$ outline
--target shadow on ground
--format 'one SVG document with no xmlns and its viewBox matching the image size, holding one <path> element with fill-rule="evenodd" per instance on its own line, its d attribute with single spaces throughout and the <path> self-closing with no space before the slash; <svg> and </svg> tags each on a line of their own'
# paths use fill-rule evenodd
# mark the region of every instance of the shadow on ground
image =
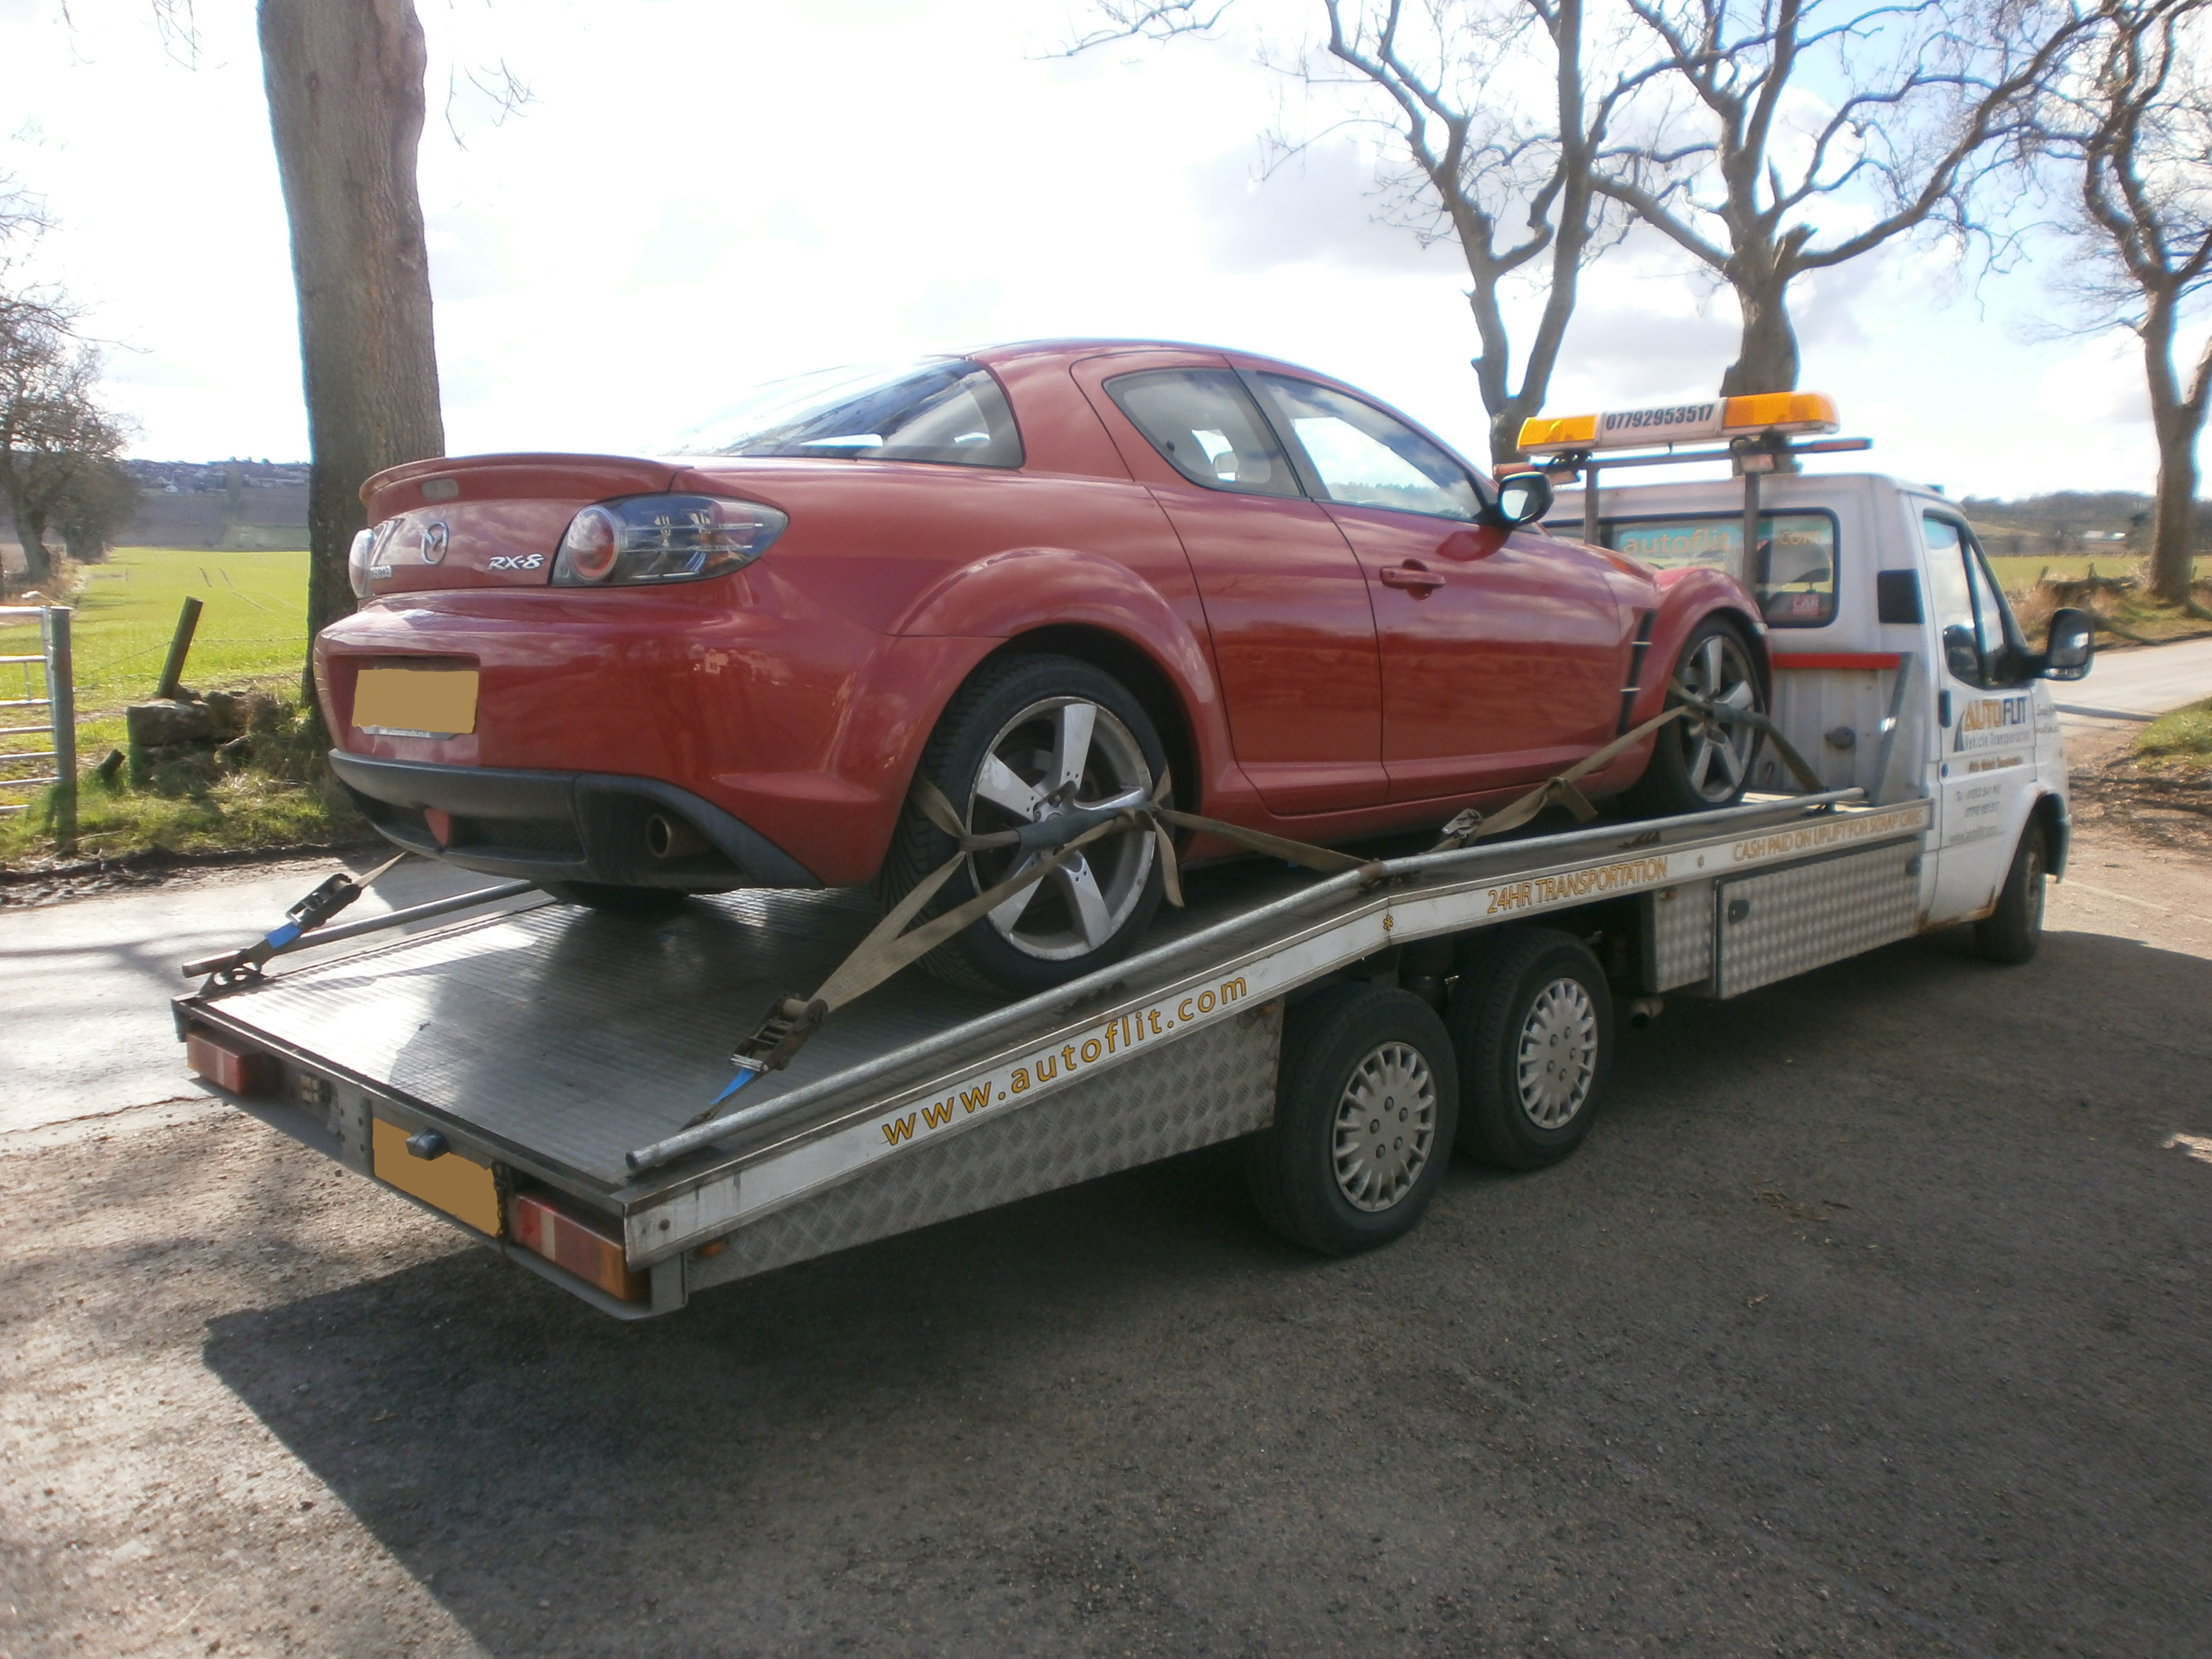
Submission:
<svg viewBox="0 0 2212 1659">
<path fill-rule="evenodd" d="M 2183 1652 L 2212 1624 L 2202 1557 L 2212 1504 L 2201 1394 L 2211 1357 L 2212 1170 L 2161 1146 L 2174 1131 L 2212 1134 L 2212 963 L 2094 935 L 2057 934 L 2028 969 L 1993 971 L 1946 938 L 1910 943 L 1726 1005 L 1684 1003 L 1623 1048 L 1613 1109 L 1581 1157 L 1542 1176 L 1502 1178 L 1460 1164 L 1424 1227 L 1398 1248 L 1342 1263 L 1300 1256 L 1263 1234 L 1223 1148 L 711 1291 L 675 1319 L 622 1326 L 488 1255 L 465 1252 L 209 1326 L 205 1363 L 492 1655 L 822 1652 Z"/>
</svg>

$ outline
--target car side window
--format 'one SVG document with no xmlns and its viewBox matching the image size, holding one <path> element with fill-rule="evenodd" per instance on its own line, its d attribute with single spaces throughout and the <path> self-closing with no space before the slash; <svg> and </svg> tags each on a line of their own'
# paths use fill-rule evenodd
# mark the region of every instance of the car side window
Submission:
<svg viewBox="0 0 2212 1659">
<path fill-rule="evenodd" d="M 1389 508 L 1468 521 L 1478 518 L 1484 504 L 1467 471 L 1437 446 L 1375 408 L 1326 386 L 1273 373 L 1255 376 L 1271 397 L 1279 416 L 1296 435 L 1331 501 L 1350 505 Z"/>
<path fill-rule="evenodd" d="M 1189 481 L 1209 489 L 1274 496 L 1297 496 L 1303 494 L 1290 462 L 1236 374 L 1229 369 L 1188 368 L 1141 372 L 1117 377 L 1103 384 L 1108 395 L 1168 462 Z"/>
<path fill-rule="evenodd" d="M 1925 513 L 1922 520 L 1923 542 L 1927 550 L 1930 597 L 1948 671 L 1957 678 L 1978 687 L 1995 688 L 2018 683 L 2025 652 L 2022 636 L 1971 532 L 1957 520 L 1936 513 Z"/>
</svg>

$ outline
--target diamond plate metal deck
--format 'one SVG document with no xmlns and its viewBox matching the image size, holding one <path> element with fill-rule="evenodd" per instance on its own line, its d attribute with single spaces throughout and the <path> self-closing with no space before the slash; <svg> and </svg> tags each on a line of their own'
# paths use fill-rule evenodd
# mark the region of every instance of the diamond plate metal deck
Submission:
<svg viewBox="0 0 2212 1659">
<path fill-rule="evenodd" d="M 904 1158 L 877 1172 L 800 1200 L 730 1234 L 719 1253 L 685 1261 L 687 1288 L 704 1288 L 1178 1154 L 1260 1129 L 1272 1120 L 1283 1006 L 1273 1002 L 1188 1040 Z"/>
<path fill-rule="evenodd" d="M 1909 936 L 1917 929 L 1920 847 L 1912 842 L 1897 843 L 1716 883 L 1716 995 L 1728 998 Z"/>
<path fill-rule="evenodd" d="M 410 936 L 282 972 L 241 995 L 211 1001 L 240 1003 L 257 1035 L 471 1127 L 520 1155 L 611 1190 L 628 1179 L 624 1152 L 679 1127 L 729 1081 L 728 1049 L 778 997 L 811 991 L 845 958 L 880 914 L 866 893 L 761 890 L 696 898 L 674 916 L 653 923 L 552 903 Z M 839 1012 L 788 1068 L 753 1084 L 746 1102 L 765 1101 L 1001 1006 L 1002 1000 L 955 989 L 912 969 Z M 1194 881 L 1189 909 L 1164 916 L 1152 936 L 1164 941 L 1313 878 L 1248 865 Z"/>
</svg>

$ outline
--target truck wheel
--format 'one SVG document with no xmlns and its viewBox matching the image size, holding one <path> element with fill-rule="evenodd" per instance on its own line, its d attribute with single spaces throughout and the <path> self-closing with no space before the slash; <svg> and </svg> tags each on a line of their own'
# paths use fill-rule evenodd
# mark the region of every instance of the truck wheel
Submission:
<svg viewBox="0 0 2212 1659">
<path fill-rule="evenodd" d="M 1284 1039 L 1275 1122 L 1248 1144 L 1247 1172 L 1255 1204 L 1273 1231 L 1322 1255 L 1346 1255 L 1390 1243 L 1413 1227 L 1441 1182 L 1452 1144 L 1459 1090 L 1450 1041 L 1435 1012 L 1410 992 L 1362 982 L 1330 987 L 1299 1004 Z"/>
<path fill-rule="evenodd" d="M 1586 1136 L 1602 1099 L 1613 1048 L 1613 1009 L 1609 988 L 1597 958 L 1582 941 L 1556 929 L 1506 929 L 1494 943 L 1468 958 L 1446 1013 L 1462 1085 L 1456 1139 L 1459 1149 L 1487 1164 L 1525 1171 L 1557 1163 L 1572 1152 Z"/>
<path fill-rule="evenodd" d="M 2022 833 L 1992 914 L 1974 924 L 1975 951 L 1988 961 L 2007 964 L 2026 963 L 2037 954 L 2043 923 L 2048 860 L 2045 830 L 2039 822 L 2032 818 Z"/>
<path fill-rule="evenodd" d="M 955 695 L 924 751 L 921 769 L 940 789 L 973 834 L 998 831 L 1050 819 L 1071 810 L 1142 802 L 1167 769 L 1164 750 L 1152 722 L 1133 693 L 1104 671 L 1077 659 L 1051 655 L 1006 659 L 987 664 Z M 934 975 L 966 988 L 1028 994 L 1061 984 L 1119 958 L 1140 937 L 1161 902 L 1162 881 L 1153 836 L 1141 829 L 1090 844 L 1074 860 L 1012 898 L 922 960 Z M 953 842 L 908 801 L 878 882 L 883 901 L 892 904 L 957 852 Z M 1009 848 L 975 853 L 941 890 L 927 914 L 940 915 L 1025 867 L 1036 857 Z"/>
<path fill-rule="evenodd" d="M 1668 817 L 1735 805 L 1745 792 L 1762 737 L 1754 730 L 1690 714 L 1659 730 L 1645 772 L 1621 799 L 1639 817 Z M 1741 634 L 1727 621 L 1714 616 L 1693 629 L 1674 664 L 1671 678 L 1699 699 L 1764 714 L 1764 690 L 1751 652 Z M 1664 706 L 1673 708 L 1680 702 L 1669 690 Z"/>
</svg>

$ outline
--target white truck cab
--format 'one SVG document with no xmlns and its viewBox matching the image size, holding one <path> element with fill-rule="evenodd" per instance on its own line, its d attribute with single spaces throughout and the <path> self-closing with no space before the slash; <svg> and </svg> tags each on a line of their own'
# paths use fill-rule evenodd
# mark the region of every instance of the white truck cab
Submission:
<svg viewBox="0 0 2212 1659">
<path fill-rule="evenodd" d="M 1526 422 L 1521 441 L 1539 471 L 1584 484 L 1559 492 L 1547 528 L 1583 538 L 1662 570 L 1698 563 L 1729 569 L 1750 590 L 1765 622 L 1772 719 L 1829 788 L 1861 787 L 1875 805 L 1926 798 L 1936 811 L 1920 878 L 1923 927 L 1990 917 L 2017 868 L 2023 901 L 2039 915 L 2043 877 L 2063 873 L 2069 830 L 2067 763 L 2049 681 L 2079 678 L 2088 670 L 2092 623 L 2078 611 L 2057 613 L 2044 648 L 2027 641 L 1962 512 L 1938 490 L 1879 474 L 1768 471 L 1784 456 L 1868 448 L 1867 440 L 1792 441 L 1794 434 L 1835 431 L 1833 402 L 1819 394 L 1795 393 Z M 1735 476 L 1698 482 L 1613 484 L 1603 475 L 1616 468 L 1698 464 L 1725 463 Z M 1780 759 L 1769 749 L 1754 769 L 1754 788 L 1788 787 Z M 1758 525 L 1753 559 L 1742 557 L 1747 515 Z M 1683 449 L 1683 442 L 1717 439 L 1729 447 Z"/>
</svg>

